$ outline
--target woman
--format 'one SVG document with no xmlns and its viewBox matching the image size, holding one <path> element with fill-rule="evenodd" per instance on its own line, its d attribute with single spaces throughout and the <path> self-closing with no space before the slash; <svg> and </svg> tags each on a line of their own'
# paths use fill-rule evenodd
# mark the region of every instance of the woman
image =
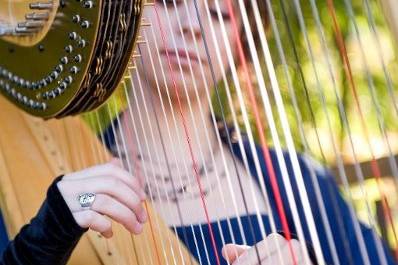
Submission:
<svg viewBox="0 0 398 265">
<path fill-rule="evenodd" d="M 147 46 L 140 46 L 141 57 L 137 62 L 137 69 L 129 96 L 130 107 L 116 119 L 104 134 L 109 149 L 123 160 L 124 166 L 134 168 L 134 178 L 129 177 L 125 171 L 113 164 L 99 166 L 65 176 L 49 189 L 48 201 L 44 204 L 37 218 L 21 232 L 5 253 L 4 259 L 19 259 L 21 247 L 31 247 L 26 260 L 42 258 L 39 264 L 64 264 L 85 228 L 90 228 L 108 237 L 112 235 L 110 224 L 105 215 L 121 223 L 132 233 L 139 233 L 147 217 L 140 203 L 145 196 L 143 188 L 169 227 L 175 227 L 178 235 L 197 259 L 203 264 L 227 263 L 222 260 L 221 255 L 230 263 L 247 265 L 262 264 L 315 264 L 315 259 L 308 260 L 301 247 L 303 242 L 274 233 L 283 230 L 282 221 L 278 215 L 277 205 L 261 152 L 257 152 L 261 169 L 260 173 L 255 167 L 256 157 L 251 153 L 249 140 L 243 139 L 244 150 L 226 134 L 221 142 L 213 122 L 210 102 L 208 98 L 209 88 L 222 79 L 223 72 L 221 67 L 212 67 L 209 61 L 219 61 L 224 70 L 229 68 L 227 49 L 219 43 L 222 48 L 219 55 L 213 40 L 209 37 L 205 43 L 203 36 L 226 36 L 231 44 L 232 57 L 237 58 L 236 35 L 228 7 L 228 1 L 220 1 L 220 10 L 224 25 L 219 20 L 216 1 L 181 1 L 157 1 L 154 8 L 147 8 L 143 15 L 151 23 L 155 32 L 144 28 L 141 33 L 147 40 Z M 334 250 L 341 264 L 374 264 L 381 264 L 378 246 L 372 231 L 363 225 L 358 228 L 365 241 L 357 243 L 355 223 L 348 207 L 341 198 L 330 174 L 303 157 L 299 157 L 300 163 L 314 218 L 320 220 L 321 210 L 317 202 L 311 174 L 315 173 L 323 196 L 328 220 L 333 230 Z M 317 222 L 316 227 L 326 263 L 334 264 L 333 247 L 328 244 L 327 231 L 322 222 Z M 72 215 L 66 218 L 71 226 L 64 231 L 57 214 L 50 214 L 60 205 L 71 210 Z M 52 227 L 62 235 L 69 236 L 67 242 L 43 232 L 43 222 L 47 217 L 53 220 Z M 281 189 L 282 199 L 291 233 L 297 233 L 285 190 Z M 46 256 L 37 255 L 34 237 L 61 248 L 44 248 Z M 271 156 L 280 188 L 284 187 L 276 153 L 271 150 Z M 303 210 L 299 206 L 298 213 L 303 225 L 305 241 L 312 242 Z M 386 248 L 381 250 L 388 264 L 394 264 Z M 295 201 L 300 202 L 297 185 L 292 181 Z M 89 203 L 87 209 L 82 209 L 84 202 L 75 200 L 81 194 Z M 286 156 L 289 178 L 294 176 L 288 156 Z M 204 186 L 199 189 L 196 177 Z M 55 204 L 51 203 L 53 196 L 57 197 Z M 196 19 L 197 11 L 201 16 L 201 20 Z M 237 23 L 242 25 L 241 18 L 237 17 Z M 265 181 L 265 192 L 260 186 Z M 191 170 L 194 163 L 197 173 Z M 236 4 L 235 13 L 240 14 Z M 248 168 L 243 164 L 247 158 Z M 189 135 L 189 145 L 185 142 Z M 61 196 L 66 203 L 62 204 Z"/>
</svg>

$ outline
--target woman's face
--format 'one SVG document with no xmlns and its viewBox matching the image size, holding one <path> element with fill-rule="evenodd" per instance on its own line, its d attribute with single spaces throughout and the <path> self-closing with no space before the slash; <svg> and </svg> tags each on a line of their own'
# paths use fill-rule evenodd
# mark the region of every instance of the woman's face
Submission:
<svg viewBox="0 0 398 265">
<path fill-rule="evenodd" d="M 217 83 L 223 76 L 218 61 L 216 48 L 214 41 L 218 42 L 220 55 L 225 71 L 228 71 L 228 60 L 223 37 L 223 29 L 218 17 L 215 1 L 219 1 L 220 10 L 223 18 L 227 37 L 232 49 L 233 57 L 235 52 L 235 37 L 234 30 L 228 10 L 227 1 L 223 0 L 156 0 L 155 7 L 149 5 L 145 8 L 143 16 L 146 21 L 151 23 L 151 27 L 142 27 L 141 34 L 147 41 L 147 47 L 142 45 L 141 50 L 147 77 L 152 88 L 156 90 L 156 79 L 157 77 L 162 94 L 165 95 L 167 87 L 172 98 L 176 98 L 175 86 L 182 101 L 186 101 L 184 83 L 191 101 L 195 96 L 195 87 L 201 97 L 205 96 L 205 81 L 210 89 L 214 83 L 212 76 L 211 69 L 213 68 Z M 202 33 L 195 5 L 196 1 L 203 31 Z M 151 55 L 154 64 L 155 72 L 152 68 L 149 55 Z M 239 11 L 235 10 L 235 15 L 240 23 Z M 144 70 L 142 64 L 139 68 L 141 78 Z M 203 36 L 205 36 L 208 49 L 207 55 Z M 216 40 L 214 40 L 211 27 L 213 27 Z M 207 57 L 211 57 L 212 68 Z M 202 64 L 204 79 L 202 74 L 200 64 Z M 162 67 L 166 81 L 163 80 Z M 207 1 L 209 10 L 205 10 Z M 179 56 L 180 64 L 178 63 L 177 56 Z M 210 21 L 208 16 L 208 11 L 210 12 Z M 191 73 L 190 64 L 192 68 Z M 180 66 L 182 71 L 181 75 Z"/>
</svg>

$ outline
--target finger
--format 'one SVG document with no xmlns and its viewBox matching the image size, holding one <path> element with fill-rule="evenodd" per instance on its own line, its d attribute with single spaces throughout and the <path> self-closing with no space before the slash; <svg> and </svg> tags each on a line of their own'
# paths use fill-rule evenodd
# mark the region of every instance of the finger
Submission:
<svg viewBox="0 0 398 265">
<path fill-rule="evenodd" d="M 65 200 L 72 212 L 81 210 L 81 207 L 78 201 L 78 196 L 84 193 L 105 194 L 114 198 L 132 210 L 136 215 L 140 222 L 145 222 L 147 219 L 147 214 L 137 194 L 121 181 L 117 179 L 105 177 L 76 180 L 63 182 L 58 183 L 59 188 Z"/>
<path fill-rule="evenodd" d="M 285 238 L 280 235 L 276 233 L 272 233 L 263 240 L 256 244 L 260 258 L 260 260 L 263 260 L 277 252 L 277 249 L 281 249 L 287 242 Z M 255 247 L 252 247 L 244 253 L 232 264 L 237 265 L 251 265 L 258 264 L 258 257 L 257 252 Z"/>
<path fill-rule="evenodd" d="M 82 211 L 74 213 L 73 212 L 73 216 L 76 222 L 80 227 L 85 228 L 89 228 L 97 232 L 101 233 L 104 237 L 108 238 L 112 237 L 113 234 L 111 221 L 104 216 L 94 211 L 88 210 L 84 211 Z"/>
<path fill-rule="evenodd" d="M 298 240 L 291 240 L 289 246 L 289 241 L 286 241 L 285 245 L 280 249 L 279 254 L 278 251 L 273 252 L 273 254 L 264 259 L 261 264 L 264 265 L 284 264 L 289 265 L 293 265 L 299 264 L 303 261 L 301 253 L 301 246 Z"/>
<path fill-rule="evenodd" d="M 111 177 L 116 178 L 122 181 L 127 185 L 139 195 L 141 200 L 143 200 L 147 197 L 141 185 L 139 180 L 133 176 L 127 171 L 115 164 L 118 162 L 112 162 L 92 167 L 70 174 L 64 176 L 63 181 L 75 180 L 92 178 L 99 177 Z"/>
<path fill-rule="evenodd" d="M 94 211 L 107 216 L 119 223 L 123 225 L 126 229 L 135 234 L 138 234 L 142 232 L 143 226 L 138 220 L 136 216 L 130 209 L 113 198 L 107 195 L 99 194 L 96 198 L 91 208 Z"/>
<path fill-rule="evenodd" d="M 246 251 L 251 248 L 249 246 L 233 244 L 226 244 L 222 249 L 222 255 L 224 258 L 224 259 L 230 263 L 234 262 L 234 261 Z"/>
<path fill-rule="evenodd" d="M 121 159 L 114 157 L 109 161 L 109 163 L 121 168 L 123 168 L 123 164 Z"/>
</svg>

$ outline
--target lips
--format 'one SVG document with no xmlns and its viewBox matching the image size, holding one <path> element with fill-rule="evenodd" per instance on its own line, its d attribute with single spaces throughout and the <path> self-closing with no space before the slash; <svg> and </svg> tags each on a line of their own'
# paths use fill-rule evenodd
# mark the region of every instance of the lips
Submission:
<svg viewBox="0 0 398 265">
<path fill-rule="evenodd" d="M 167 56 L 172 57 L 177 58 L 177 54 L 181 61 L 188 61 L 188 57 L 190 58 L 191 62 L 195 62 L 204 61 L 199 57 L 198 57 L 197 53 L 192 51 L 187 51 L 186 53 L 185 49 L 177 49 L 177 53 L 175 50 L 169 49 L 167 50 L 165 49 L 161 51 L 161 54 Z"/>
</svg>

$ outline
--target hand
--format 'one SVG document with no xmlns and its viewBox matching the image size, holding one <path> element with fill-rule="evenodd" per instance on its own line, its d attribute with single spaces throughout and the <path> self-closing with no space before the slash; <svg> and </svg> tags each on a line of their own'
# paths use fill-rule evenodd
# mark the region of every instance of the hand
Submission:
<svg viewBox="0 0 398 265">
<path fill-rule="evenodd" d="M 260 255 L 261 265 L 267 265 L 298 264 L 296 265 L 306 264 L 299 241 L 294 239 L 290 240 L 290 243 L 295 256 L 296 263 L 294 263 L 289 247 L 289 241 L 282 236 L 276 233 L 272 233 L 260 242 L 256 244 Z M 223 247 L 222 252 L 224 258 L 232 265 L 258 265 L 258 259 L 255 247 L 232 244 L 228 244 Z M 278 253 L 278 247 L 280 254 L 280 257 Z"/>
<path fill-rule="evenodd" d="M 141 233 L 143 229 L 143 224 L 147 219 L 147 214 L 142 204 L 146 197 L 145 193 L 140 185 L 138 180 L 122 168 L 118 160 L 114 160 L 109 163 L 92 167 L 81 171 L 66 175 L 57 184 L 59 190 L 70 210 L 77 224 L 83 228 L 89 228 L 100 233 L 105 237 L 109 238 L 113 235 L 111 222 L 108 217 L 121 224 L 128 230 L 135 234 Z M 78 200 L 79 194 L 92 193 L 96 194 L 95 199 L 90 209 L 83 209 L 80 205 Z"/>
</svg>

